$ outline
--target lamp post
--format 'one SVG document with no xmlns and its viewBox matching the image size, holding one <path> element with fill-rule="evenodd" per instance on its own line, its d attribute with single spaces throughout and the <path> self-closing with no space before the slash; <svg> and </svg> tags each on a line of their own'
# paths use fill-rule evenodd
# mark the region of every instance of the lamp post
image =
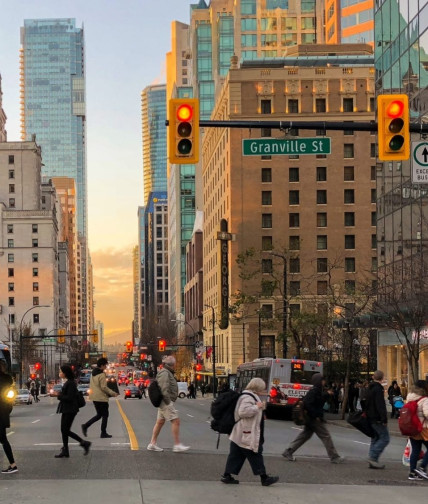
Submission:
<svg viewBox="0 0 428 504">
<path fill-rule="evenodd" d="M 275 257 L 277 257 L 283 260 L 283 318 L 282 322 L 283 340 L 283 359 L 287 358 L 288 348 L 287 338 L 288 320 L 288 312 L 287 289 L 287 257 L 283 254 L 276 253 L 271 250 L 270 254 Z"/>
<path fill-rule="evenodd" d="M 23 386 L 23 369 L 24 365 L 23 352 L 23 336 L 22 325 L 24 318 L 26 314 L 35 309 L 44 308 L 50 308 L 50 305 L 35 305 L 37 306 L 33 306 L 26 311 L 23 315 L 21 319 L 19 328 L 20 332 L 20 357 L 21 361 L 20 366 L 20 388 L 24 387 Z"/>
<path fill-rule="evenodd" d="M 216 376 L 216 365 L 215 367 L 216 359 L 216 351 L 215 328 L 215 310 L 213 306 L 211 305 L 205 304 L 204 306 L 208 308 L 211 308 L 212 312 L 212 359 L 213 381 L 213 398 L 216 398 L 217 393 Z"/>
</svg>

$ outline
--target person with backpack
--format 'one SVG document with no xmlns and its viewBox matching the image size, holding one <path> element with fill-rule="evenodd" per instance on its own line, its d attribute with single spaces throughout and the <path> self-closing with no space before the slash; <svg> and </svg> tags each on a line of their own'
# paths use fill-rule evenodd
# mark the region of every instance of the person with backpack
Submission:
<svg viewBox="0 0 428 504">
<path fill-rule="evenodd" d="M 178 396 L 178 387 L 177 382 L 174 376 L 176 361 L 173 355 L 169 355 L 163 359 L 163 368 L 158 372 L 156 380 L 159 387 L 162 398 L 157 413 L 157 420 L 153 429 L 151 440 L 147 447 L 147 450 L 161 452 L 164 450 L 157 445 L 157 439 L 163 426 L 166 421 L 170 421 L 174 440 L 173 452 L 180 452 L 188 451 L 191 447 L 183 445 L 180 441 L 179 436 L 180 420 L 174 404 Z M 149 389 L 149 397 L 150 395 L 150 387 Z"/>
<path fill-rule="evenodd" d="M 384 378 L 384 373 L 380 370 L 376 370 L 373 375 L 373 380 L 370 384 L 366 402 L 366 415 L 375 433 L 375 437 L 372 437 L 369 452 L 369 467 L 373 469 L 384 469 L 386 465 L 379 463 L 379 458 L 382 453 L 390 441 L 390 437 L 387 425 L 387 412 L 382 381 Z"/>
<path fill-rule="evenodd" d="M 317 373 L 312 376 L 311 382 L 313 386 L 304 397 L 303 404 L 306 415 L 306 420 L 303 431 L 297 437 L 281 455 L 289 461 L 296 461 L 293 453 L 312 437 L 313 434 L 315 433 L 323 443 L 326 449 L 332 464 L 339 464 L 343 462 L 343 458 L 337 452 L 329 432 L 325 425 L 324 415 L 324 411 L 323 407 L 328 397 L 334 393 L 330 389 L 326 394 L 323 390 L 326 382 L 322 374 Z"/>
<path fill-rule="evenodd" d="M 422 426 L 422 432 L 418 435 L 409 437 L 412 449 L 410 459 L 410 469 L 408 479 L 411 480 L 419 480 L 428 479 L 427 469 L 428 463 L 428 383 L 424 380 L 418 380 L 411 388 L 410 392 L 407 397 L 408 403 L 413 401 L 417 402 L 416 414 Z M 425 446 L 426 451 L 419 468 L 416 466 L 421 452 L 422 446 Z"/>
<path fill-rule="evenodd" d="M 239 480 L 235 479 L 232 475 L 238 475 L 246 459 L 248 459 L 254 475 L 260 475 L 262 486 L 269 486 L 277 482 L 280 477 L 267 475 L 262 454 L 264 441 L 264 415 L 263 411 L 265 407 L 264 403 L 260 399 L 259 394 L 266 390 L 266 383 L 260 378 L 253 378 L 248 384 L 246 388 L 237 401 L 234 413 L 235 423 L 229 438 L 231 442 L 230 449 L 224 473 L 221 477 L 221 481 L 226 484 L 238 484 Z"/>
</svg>

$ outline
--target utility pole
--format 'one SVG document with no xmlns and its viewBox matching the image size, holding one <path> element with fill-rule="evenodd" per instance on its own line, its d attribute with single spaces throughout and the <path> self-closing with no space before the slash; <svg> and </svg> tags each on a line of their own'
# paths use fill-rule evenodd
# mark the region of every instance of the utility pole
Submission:
<svg viewBox="0 0 428 504">
<path fill-rule="evenodd" d="M 213 381 L 213 398 L 216 398 L 217 393 L 216 374 L 216 349 L 215 328 L 215 310 L 213 306 L 211 305 L 205 305 L 206 307 L 211 308 L 212 312 L 212 359 Z"/>
</svg>

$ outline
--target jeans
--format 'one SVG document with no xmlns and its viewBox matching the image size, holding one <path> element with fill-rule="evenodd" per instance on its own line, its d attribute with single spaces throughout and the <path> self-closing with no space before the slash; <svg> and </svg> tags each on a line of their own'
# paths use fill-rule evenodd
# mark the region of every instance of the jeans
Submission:
<svg viewBox="0 0 428 504">
<path fill-rule="evenodd" d="M 410 459 L 410 472 L 414 472 L 417 466 L 417 463 L 419 459 L 421 450 L 424 444 L 426 451 L 421 463 L 421 468 L 426 470 L 428 465 L 428 441 L 422 440 L 417 440 L 410 438 L 411 445 L 412 449 Z"/>
<path fill-rule="evenodd" d="M 104 402 L 94 401 L 93 403 L 95 407 L 97 414 L 84 424 L 87 429 L 94 423 L 101 419 L 102 419 L 101 426 L 101 434 L 106 434 L 107 425 L 109 414 L 109 406 L 108 402 Z"/>
<path fill-rule="evenodd" d="M 77 413 L 62 413 L 61 420 L 61 431 L 63 443 L 63 447 L 65 451 L 68 451 L 68 439 L 69 437 L 77 441 L 81 444 L 84 440 L 79 436 L 70 430 L 75 417 Z"/>
<path fill-rule="evenodd" d="M 260 443 L 258 454 L 251 450 L 242 448 L 233 442 L 231 442 L 229 455 L 226 463 L 225 474 L 231 474 L 238 475 L 246 459 L 248 460 L 254 475 L 259 475 L 266 474 L 262 452 L 263 449 Z"/>
<path fill-rule="evenodd" d="M 314 433 L 317 435 L 324 445 L 331 460 L 339 457 L 334 445 L 330 434 L 324 422 L 318 420 L 312 419 L 309 423 L 305 425 L 304 429 L 290 445 L 288 449 L 289 453 L 293 453 L 307 441 L 311 438 Z"/>
<path fill-rule="evenodd" d="M 0 427 L 0 442 L 3 446 L 4 451 L 8 460 L 11 465 L 15 463 L 12 450 L 6 434 L 6 428 L 4 427 Z"/>
<path fill-rule="evenodd" d="M 385 425 L 377 423 L 371 423 L 372 427 L 376 434 L 376 436 L 372 438 L 369 451 L 369 458 L 377 462 L 380 456 L 390 441 L 390 437 L 388 429 Z"/>
</svg>

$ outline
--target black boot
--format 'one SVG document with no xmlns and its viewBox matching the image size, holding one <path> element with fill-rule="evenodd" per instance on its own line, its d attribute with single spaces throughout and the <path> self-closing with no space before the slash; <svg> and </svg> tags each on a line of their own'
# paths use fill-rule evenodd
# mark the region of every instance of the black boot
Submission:
<svg viewBox="0 0 428 504">
<path fill-rule="evenodd" d="M 53 457 L 58 458 L 69 458 L 69 452 L 67 447 L 67 449 L 63 447 L 62 447 L 59 454 L 58 454 Z"/>
<path fill-rule="evenodd" d="M 84 454 L 85 456 L 88 455 L 90 448 L 90 447 L 92 443 L 88 441 L 82 441 L 81 444 L 84 450 Z"/>
<path fill-rule="evenodd" d="M 271 476 L 264 474 L 265 475 L 261 475 L 261 482 L 262 486 L 269 486 L 275 483 L 279 480 L 279 477 L 277 476 Z"/>
</svg>

